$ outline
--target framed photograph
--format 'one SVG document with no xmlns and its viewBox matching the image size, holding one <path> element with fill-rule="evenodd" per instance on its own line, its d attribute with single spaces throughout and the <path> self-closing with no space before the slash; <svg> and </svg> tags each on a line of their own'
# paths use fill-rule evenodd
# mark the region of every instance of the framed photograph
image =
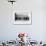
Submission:
<svg viewBox="0 0 46 46">
<path fill-rule="evenodd" d="M 31 25 L 32 23 L 32 13 L 27 11 L 14 11 L 13 16 L 13 24 L 18 25 Z"/>
</svg>

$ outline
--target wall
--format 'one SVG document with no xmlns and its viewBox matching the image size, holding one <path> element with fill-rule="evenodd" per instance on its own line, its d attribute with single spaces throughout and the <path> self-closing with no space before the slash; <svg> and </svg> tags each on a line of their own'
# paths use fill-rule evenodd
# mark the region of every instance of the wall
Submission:
<svg viewBox="0 0 46 46">
<path fill-rule="evenodd" d="M 19 2 L 19 0 L 17 0 L 17 2 L 15 3 L 16 5 L 14 5 L 12 6 L 12 4 L 7 2 L 7 0 L 0 0 L 0 40 L 11 40 L 11 39 L 15 39 L 17 37 L 18 32 L 27 32 L 27 33 L 31 34 L 31 38 L 37 40 L 37 41 L 40 41 L 40 40 L 46 40 L 46 36 L 45 35 L 46 35 L 46 6 L 45 7 L 46 3 L 45 3 L 46 1 L 45 0 L 32 0 L 32 25 L 15 25 L 12 23 L 12 15 L 13 15 L 13 11 L 14 11 L 14 6 L 15 8 L 19 7 L 19 4 L 21 6 L 21 4 L 23 1 L 21 2 L 21 0 L 20 0 L 20 2 Z M 16 5 L 18 6 L 16 7 Z M 27 0 L 28 3 L 28 0 Z M 26 0 L 25 1 L 26 2 Z M 30 0 L 29 0 L 30 1 Z M 21 2 L 21 3 L 20 3 Z M 29 3 L 30 4 L 30 3 Z M 24 6 L 24 5 L 23 5 Z M 30 5 L 29 6 L 30 6 Z M 30 10 L 30 9 L 29 9 Z"/>
</svg>

